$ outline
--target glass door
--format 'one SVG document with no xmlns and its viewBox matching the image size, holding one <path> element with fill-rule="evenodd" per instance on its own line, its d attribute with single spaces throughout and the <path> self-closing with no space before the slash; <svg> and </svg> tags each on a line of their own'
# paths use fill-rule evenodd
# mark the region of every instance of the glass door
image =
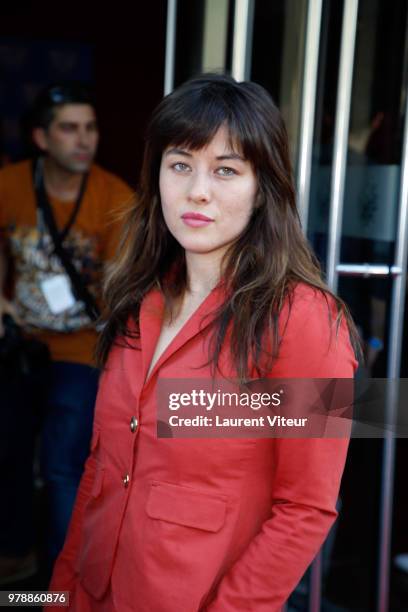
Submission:
<svg viewBox="0 0 408 612">
<path fill-rule="evenodd" d="M 307 229 L 308 236 L 326 271 L 329 282 L 349 305 L 362 337 L 366 361 L 363 374 L 375 377 L 399 378 L 405 295 L 407 227 L 406 142 L 407 46 L 407 5 L 406 1 L 364 0 L 358 2 L 345 0 L 342 7 L 336 2 L 324 2 L 322 9 L 322 32 L 320 48 Z M 330 562 L 325 575 L 325 599 L 347 610 L 383 610 L 408 608 L 408 594 L 403 593 L 394 580 L 389 591 L 390 577 L 394 578 L 393 557 L 407 549 L 405 519 L 400 509 L 403 503 L 408 517 L 407 500 L 400 483 L 402 458 L 406 452 L 406 440 L 397 441 L 390 435 L 383 440 L 352 440 L 340 498 L 341 508 Z M 405 369 L 406 354 L 404 350 L 402 364 Z"/>
</svg>

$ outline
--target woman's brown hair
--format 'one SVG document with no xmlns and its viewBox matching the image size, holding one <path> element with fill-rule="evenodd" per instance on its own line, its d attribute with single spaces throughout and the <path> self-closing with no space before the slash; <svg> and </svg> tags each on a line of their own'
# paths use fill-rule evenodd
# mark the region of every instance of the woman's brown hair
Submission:
<svg viewBox="0 0 408 612">
<path fill-rule="evenodd" d="M 232 148 L 237 150 L 251 163 L 258 180 L 258 189 L 253 213 L 247 227 L 224 256 L 222 277 L 226 292 L 226 300 L 216 314 L 210 360 L 216 369 L 227 331 L 231 327 L 231 353 L 234 357 L 238 377 L 242 382 L 249 378 L 251 361 L 260 376 L 271 368 L 279 350 L 278 318 L 285 300 L 291 301 L 293 289 L 298 282 L 303 282 L 335 300 L 339 321 L 343 315 L 347 319 L 352 338 L 357 346 L 355 329 L 344 303 L 330 292 L 322 280 L 320 268 L 302 232 L 297 210 L 286 130 L 280 112 L 267 92 L 259 85 L 249 82 L 238 83 L 230 77 L 213 74 L 205 74 L 186 83 L 164 98 L 155 111 L 147 130 L 145 152 L 137 201 L 130 212 L 125 224 L 121 246 L 105 282 L 104 299 L 106 306 L 103 328 L 97 348 L 98 365 L 105 365 L 111 345 L 120 338 L 122 342 L 139 334 L 138 321 L 141 302 L 148 291 L 155 287 L 163 291 L 167 304 L 170 309 L 187 288 L 184 251 L 167 229 L 161 209 L 159 186 L 159 175 L 162 153 L 169 145 L 199 150 L 208 144 L 221 126 L 227 128 Z M 131 333 L 129 323 L 132 318 L 136 332 Z M 265 345 L 272 347 L 267 353 Z M 265 333 L 270 340 L 265 343 Z"/>
</svg>

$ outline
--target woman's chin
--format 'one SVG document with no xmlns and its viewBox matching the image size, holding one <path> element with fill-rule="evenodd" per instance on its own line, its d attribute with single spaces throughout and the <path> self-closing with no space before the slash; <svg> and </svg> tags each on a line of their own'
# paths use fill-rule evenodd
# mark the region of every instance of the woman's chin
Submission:
<svg viewBox="0 0 408 612">
<path fill-rule="evenodd" d="M 187 255 L 200 255 L 204 256 L 219 253 L 223 253 L 226 248 L 224 245 L 210 245 L 196 244 L 198 243 L 192 244 L 188 244 L 182 245 Z"/>
</svg>

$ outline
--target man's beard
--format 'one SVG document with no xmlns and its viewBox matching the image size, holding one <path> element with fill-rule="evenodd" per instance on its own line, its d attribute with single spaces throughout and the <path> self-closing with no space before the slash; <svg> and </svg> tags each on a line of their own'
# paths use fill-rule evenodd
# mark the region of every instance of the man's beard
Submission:
<svg viewBox="0 0 408 612">
<path fill-rule="evenodd" d="M 59 159 L 55 157 L 52 157 L 53 162 L 62 170 L 69 173 L 76 174 L 83 174 L 88 172 L 93 162 L 93 157 L 88 161 L 84 161 L 82 162 L 78 160 L 64 159 Z"/>
</svg>

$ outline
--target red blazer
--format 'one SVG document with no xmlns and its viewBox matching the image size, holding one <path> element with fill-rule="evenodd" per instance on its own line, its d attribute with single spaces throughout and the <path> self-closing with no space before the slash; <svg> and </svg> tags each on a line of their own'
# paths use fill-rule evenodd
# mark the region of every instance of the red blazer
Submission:
<svg viewBox="0 0 408 612">
<path fill-rule="evenodd" d="M 210 315 L 224 299 L 221 290 L 216 288 L 207 298 L 164 352 L 145 383 L 146 376 L 160 331 L 164 300 L 157 290 L 143 300 L 140 317 L 141 339 L 135 342 L 141 350 L 114 347 L 102 376 L 97 401 L 91 454 L 86 464 L 65 546 L 56 564 L 50 590 L 71 590 L 71 610 L 81 612 L 195 612 L 202 609 L 211 612 L 272 612 L 280 609 L 319 549 L 336 516 L 335 506 L 348 445 L 348 439 L 156 439 L 156 391 L 158 378 L 189 378 L 210 377 L 210 366 L 205 365 L 209 338 L 213 330 Z M 272 377 L 352 377 L 356 364 L 344 323 L 337 334 L 330 327 L 326 300 L 320 293 L 304 285 L 298 285 L 286 328 L 287 306 L 281 316 L 283 336 L 279 357 L 271 373 Z M 220 361 L 233 373 L 231 359 L 226 346 Z"/>
</svg>

